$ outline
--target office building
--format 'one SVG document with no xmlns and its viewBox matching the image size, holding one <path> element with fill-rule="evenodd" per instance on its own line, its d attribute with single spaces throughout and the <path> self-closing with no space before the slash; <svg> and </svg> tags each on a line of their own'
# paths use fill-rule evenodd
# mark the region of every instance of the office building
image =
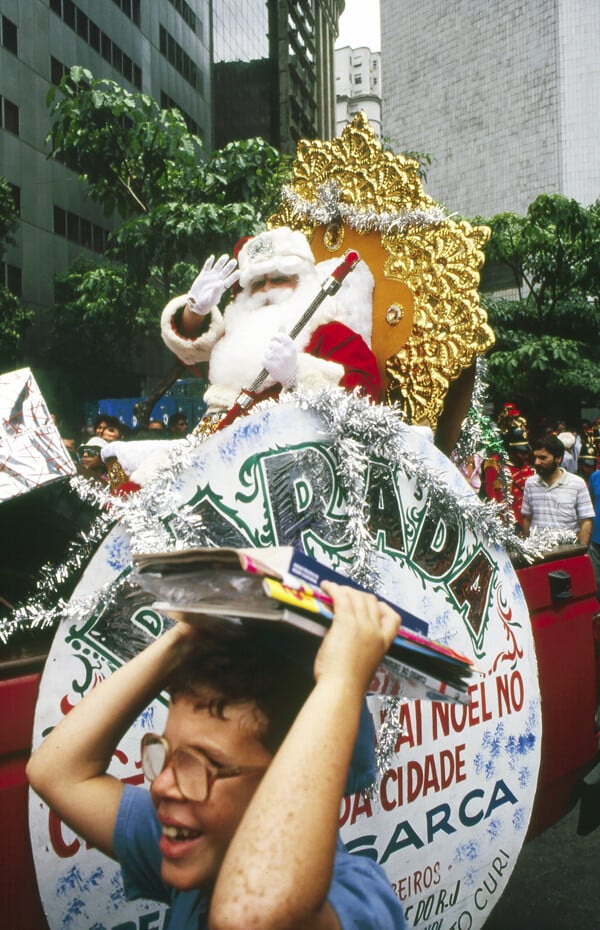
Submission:
<svg viewBox="0 0 600 930">
<path fill-rule="evenodd" d="M 48 160 L 45 138 L 49 128 L 46 94 L 72 64 L 84 65 L 96 77 L 111 78 L 132 91 L 142 91 L 155 97 L 164 106 L 178 106 L 195 132 L 206 139 L 211 139 L 209 27 L 208 2 L 189 4 L 183 0 L 153 0 L 152 4 L 137 0 L 0 0 L 0 98 L 2 118 L 0 133 L 0 173 L 12 184 L 20 216 L 17 246 L 8 249 L 4 264 L 4 278 L 28 305 L 41 310 L 53 304 L 53 275 L 66 272 L 73 259 L 82 252 L 90 256 L 102 253 L 110 223 L 86 197 L 81 182 L 60 163 Z"/>
<path fill-rule="evenodd" d="M 217 148 L 234 139 L 260 135 L 284 153 L 294 154 L 299 139 L 332 138 L 336 133 L 335 100 L 334 45 L 337 37 L 339 17 L 344 9 L 344 0 L 249 0 L 242 4 L 233 0 L 213 0 L 213 74 L 214 142 Z"/>
<path fill-rule="evenodd" d="M 373 52 L 367 47 L 353 48 L 345 46 L 335 50 L 336 95 L 336 135 L 341 134 L 344 126 L 351 122 L 358 111 L 364 110 L 377 137 L 381 139 L 381 52 Z"/>
<path fill-rule="evenodd" d="M 600 4 L 595 0 L 502 0 L 463 0 L 459 3 L 424 0 L 417 4 L 401 0 L 381 0 L 384 131 L 401 149 L 426 152 L 435 159 L 428 173 L 427 191 L 451 210 L 470 216 L 488 216 L 504 211 L 523 213 L 538 194 L 557 192 L 588 205 L 600 195 L 600 121 Z"/>
<path fill-rule="evenodd" d="M 0 279 L 39 312 L 35 332 L 43 331 L 44 310 L 54 302 L 53 277 L 66 272 L 77 254 L 101 255 L 111 224 L 87 198 L 82 183 L 60 163 L 48 160 L 45 139 L 50 126 L 46 101 L 47 92 L 73 64 L 83 65 L 96 77 L 113 79 L 128 89 L 150 94 L 164 107 L 178 107 L 192 131 L 201 137 L 209 150 L 233 139 L 261 134 L 281 150 L 294 154 L 298 138 L 331 137 L 335 134 L 334 66 L 333 48 L 344 0 L 143 0 L 0 0 L 0 173 L 11 183 L 20 216 L 17 245 L 8 249 L 0 268 Z M 211 65 L 213 58 L 215 79 L 213 88 Z"/>
</svg>

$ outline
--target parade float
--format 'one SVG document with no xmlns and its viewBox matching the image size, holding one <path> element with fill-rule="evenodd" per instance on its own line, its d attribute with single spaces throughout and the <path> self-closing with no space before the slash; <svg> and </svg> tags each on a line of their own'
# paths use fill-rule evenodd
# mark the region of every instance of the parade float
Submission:
<svg viewBox="0 0 600 930">
<path fill-rule="evenodd" d="M 132 554 L 204 546 L 295 546 L 425 621 L 428 636 L 470 657 L 480 670 L 467 704 L 405 695 L 400 684 L 391 697 L 383 669 L 373 682 L 367 703 L 377 731 L 378 775 L 368 790 L 345 797 L 340 814 L 341 835 L 351 851 L 378 859 L 405 909 L 409 926 L 430 930 L 481 929 L 507 883 L 524 841 L 561 817 L 576 801 L 581 778 L 593 767 L 599 744 L 594 721 L 598 679 L 594 655 L 595 584 L 589 558 L 575 546 L 557 547 L 546 557 L 514 535 L 500 508 L 478 499 L 447 455 L 465 440 L 463 426 L 476 386 L 477 359 L 494 343 L 477 291 L 488 229 L 452 219 L 424 193 L 416 162 L 383 151 L 362 114 L 336 140 L 300 143 L 292 179 L 270 224 L 303 231 L 319 263 L 356 251 L 374 276 L 371 343 L 385 387 L 381 405 L 334 388 L 313 393 L 298 391 L 259 404 L 221 429 L 211 422 L 171 449 L 169 460 L 137 493 L 110 499 L 94 532 L 104 536 L 68 603 L 41 616 L 41 598 L 33 599 L 2 627 L 4 636 L 54 624 L 57 630 L 44 667 L 12 665 L 0 686 L 5 720 L 1 802 L 5 826 L 19 841 L 5 849 L 2 867 L 9 900 L 19 888 L 11 927 L 20 928 L 163 928 L 167 915 L 157 904 L 126 904 L 117 866 L 73 835 L 33 793 L 27 810 L 23 768 L 28 752 L 87 691 L 162 631 L 168 622 L 132 572 Z M 138 743 L 145 728 L 160 730 L 167 706 L 158 699 L 137 722 L 117 750 L 111 771 L 123 781 L 142 784 Z"/>
</svg>

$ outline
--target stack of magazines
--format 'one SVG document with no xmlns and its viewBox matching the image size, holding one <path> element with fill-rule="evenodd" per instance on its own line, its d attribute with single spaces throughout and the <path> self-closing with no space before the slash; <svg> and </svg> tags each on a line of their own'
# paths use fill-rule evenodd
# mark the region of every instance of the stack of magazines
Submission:
<svg viewBox="0 0 600 930">
<path fill-rule="evenodd" d="M 324 637 L 334 617 L 331 598 L 322 590 L 321 583 L 327 580 L 364 590 L 359 584 L 291 546 L 260 548 L 215 547 L 133 555 L 137 583 L 157 597 L 154 607 L 169 616 L 206 627 L 223 621 L 248 624 L 283 624 L 314 637 Z M 398 685 L 397 692 L 409 697 L 469 703 L 469 689 L 479 674 L 471 659 L 427 638 L 428 625 L 424 620 L 387 601 L 401 616 L 402 624 L 384 660 L 382 670 Z"/>
</svg>

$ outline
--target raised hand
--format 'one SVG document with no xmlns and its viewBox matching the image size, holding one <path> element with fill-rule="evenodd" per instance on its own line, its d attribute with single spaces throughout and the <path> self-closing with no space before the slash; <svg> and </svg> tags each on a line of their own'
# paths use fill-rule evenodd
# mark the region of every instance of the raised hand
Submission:
<svg viewBox="0 0 600 930">
<path fill-rule="evenodd" d="M 364 693 L 371 682 L 376 669 L 390 646 L 401 624 L 401 618 L 390 606 L 373 595 L 345 586 L 324 582 L 323 588 L 334 600 L 334 620 L 315 658 L 314 674 L 317 681 L 327 676 L 338 680 L 341 688 L 345 682 L 348 687 L 354 686 Z"/>
<path fill-rule="evenodd" d="M 226 289 L 230 287 L 238 280 L 240 272 L 237 268 L 237 261 L 225 254 L 215 261 L 213 254 L 206 260 L 199 274 L 194 281 L 187 297 L 189 310 L 201 316 L 205 316 L 219 301 Z"/>
</svg>

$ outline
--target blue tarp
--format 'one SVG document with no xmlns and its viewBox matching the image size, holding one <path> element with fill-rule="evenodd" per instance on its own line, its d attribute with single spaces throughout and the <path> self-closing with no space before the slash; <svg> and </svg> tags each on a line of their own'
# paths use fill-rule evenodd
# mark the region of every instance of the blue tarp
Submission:
<svg viewBox="0 0 600 930">
<path fill-rule="evenodd" d="M 206 409 L 203 399 L 206 383 L 197 378 L 176 382 L 172 387 L 157 403 L 153 409 L 150 419 L 160 419 L 166 425 L 170 415 L 176 412 L 180 412 L 186 415 L 190 429 L 202 418 Z M 136 429 L 139 424 L 134 414 L 135 405 L 145 399 L 141 397 L 132 398 L 115 398 L 101 399 L 95 404 L 86 404 L 85 416 L 87 421 L 92 421 L 99 412 L 115 416 L 128 427 Z"/>
</svg>

